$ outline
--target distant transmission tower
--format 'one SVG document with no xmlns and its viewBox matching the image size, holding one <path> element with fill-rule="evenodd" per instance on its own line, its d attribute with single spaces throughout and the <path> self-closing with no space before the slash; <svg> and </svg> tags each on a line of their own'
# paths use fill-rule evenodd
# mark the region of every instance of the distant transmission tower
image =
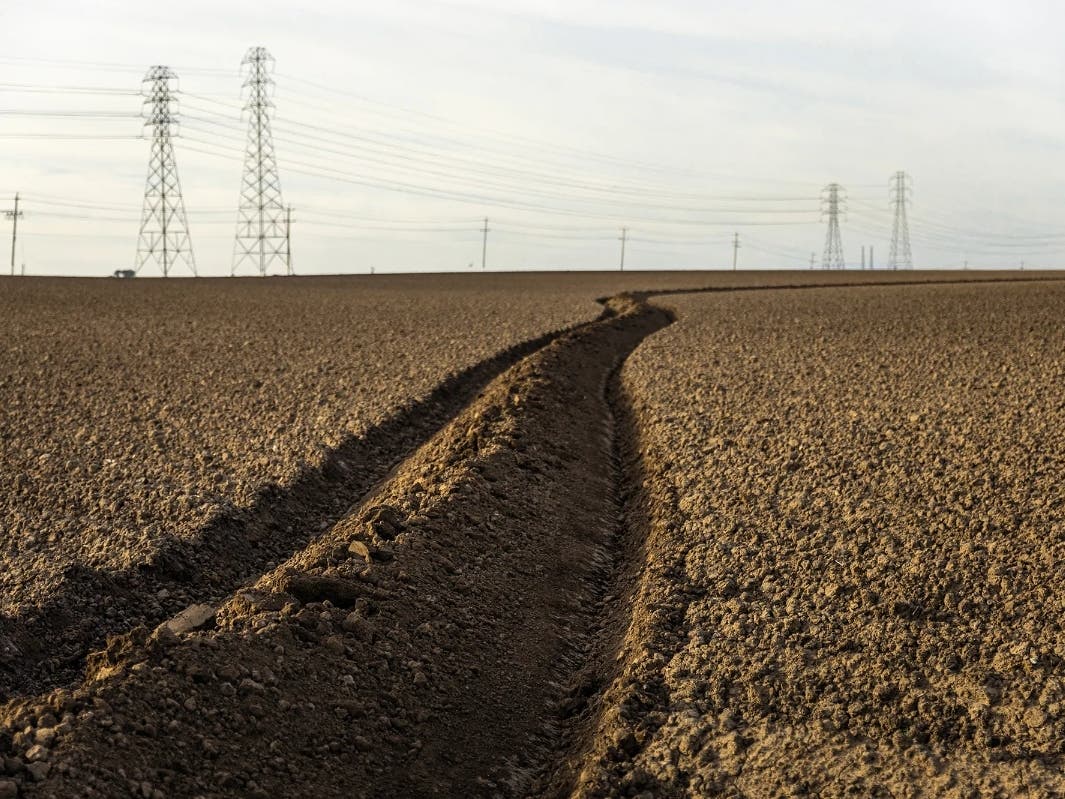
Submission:
<svg viewBox="0 0 1065 799">
<path fill-rule="evenodd" d="M 273 107 L 272 94 L 274 82 L 272 76 L 274 59 L 264 47 L 252 47 L 247 52 L 241 64 L 245 77 L 243 88 L 248 91 L 244 108 L 250 118 L 240 196 L 239 213 L 231 275 L 246 263 L 251 263 L 262 277 L 275 260 L 283 264 L 285 273 L 292 274 L 289 257 L 290 245 L 287 234 L 286 209 L 283 203 L 271 131 L 269 113 Z"/>
<path fill-rule="evenodd" d="M 196 268 L 171 137 L 178 129 L 178 117 L 174 95 L 177 91 L 177 75 L 166 66 L 153 66 L 148 71 L 143 81 L 145 127 L 153 127 L 153 135 L 135 265 L 135 273 L 150 261 L 161 265 L 163 277 L 167 277 L 174 266 L 184 264 L 196 275 Z"/>
<path fill-rule="evenodd" d="M 903 171 L 897 171 L 891 180 L 891 200 L 894 207 L 894 218 L 892 238 L 889 256 L 889 265 L 891 269 L 913 269 L 907 214 L 907 207 L 911 200 L 912 194 L 912 181 L 909 175 Z"/>
<path fill-rule="evenodd" d="M 832 183 L 825 187 L 822 194 L 822 215 L 828 217 L 828 225 L 822 261 L 822 267 L 826 269 L 846 269 L 841 240 L 839 217 L 841 212 L 846 210 L 846 200 L 845 191 L 838 183 Z"/>
</svg>

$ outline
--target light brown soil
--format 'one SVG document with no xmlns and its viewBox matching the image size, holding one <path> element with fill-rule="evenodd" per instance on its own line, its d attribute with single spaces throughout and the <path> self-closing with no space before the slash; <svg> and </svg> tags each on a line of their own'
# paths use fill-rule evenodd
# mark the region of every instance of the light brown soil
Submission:
<svg viewBox="0 0 1065 799">
<path fill-rule="evenodd" d="M 690 795 L 872 792 L 878 780 L 899 795 L 937 792 L 928 768 L 988 795 L 1032 782 L 1061 763 L 1060 682 L 1060 590 L 1045 588 L 1043 617 L 1031 615 L 1033 580 L 1063 576 L 1043 554 L 1023 561 L 1027 580 L 1005 613 L 1006 586 L 985 598 L 973 564 L 1011 558 L 1022 500 L 1048 499 L 1027 534 L 1059 537 L 1050 486 L 1061 464 L 1046 460 L 1042 479 L 1027 483 L 1016 442 L 1047 444 L 1048 425 L 1028 425 L 1030 409 L 1051 421 L 1060 286 L 822 289 L 675 295 L 656 302 L 676 309 L 681 321 L 640 345 L 617 386 L 607 378 L 640 340 L 669 321 L 637 301 L 613 300 L 613 316 L 562 335 L 549 331 L 591 320 L 602 310 L 590 300 L 629 288 L 663 290 L 968 278 L 963 275 L 679 274 L 551 275 L 107 284 L 78 281 L 21 282 L 0 300 L 21 309 L 4 319 L 24 335 L 6 354 L 0 389 L 16 409 L 2 416 L 2 440 L 49 457 L 3 450 L 24 482 L 0 501 L 51 532 L 29 547 L 21 527 L 0 537 L 13 571 L 0 630 L 0 689 L 20 697 L 0 710 L 0 796 L 347 796 Z M 968 727 L 934 675 L 958 631 L 939 616 L 963 613 L 968 647 L 957 672 L 990 698 Z M 1026 379 L 1004 423 L 973 404 L 969 395 L 1006 361 Z M 1018 641 L 1002 628 L 1014 621 L 1034 637 L 1024 685 L 997 660 Z M 829 421 L 857 407 L 880 424 L 919 401 L 918 423 L 893 424 L 888 446 L 861 421 Z M 1007 438 L 1004 473 L 970 487 L 970 470 Z M 850 567 L 827 587 L 822 552 L 880 562 L 880 571 Z M 935 461 L 954 436 L 975 441 L 968 460 Z M 971 523 L 988 539 L 963 555 L 951 536 Z M 158 623 L 193 603 L 208 603 L 199 618 L 153 631 Z M 72 447 L 48 506 L 55 447 Z M 1007 478 L 1030 488 L 1003 509 L 997 493 Z M 105 343 L 108 325 L 126 324 L 130 349 Z M 204 506 L 191 501 L 218 472 L 228 476 Z M 1019 733 L 1014 718 L 1046 726 L 1040 743 Z M 66 406 L 75 410 L 42 436 L 42 424 Z M 949 563 L 950 587 L 929 587 Z M 773 447 L 790 428 L 786 459 Z M 812 741 L 808 757 L 794 753 L 798 741 Z M 95 292 L 92 313 L 77 298 Z"/>
<path fill-rule="evenodd" d="M 613 683 L 597 706 L 596 732 L 578 796 L 1057 796 L 1065 792 L 1065 496 L 1065 404 L 1065 284 L 1041 286 L 876 288 L 663 298 L 680 320 L 642 345 L 623 369 L 623 384 L 634 405 L 650 520 L 645 564 Z"/>
</svg>

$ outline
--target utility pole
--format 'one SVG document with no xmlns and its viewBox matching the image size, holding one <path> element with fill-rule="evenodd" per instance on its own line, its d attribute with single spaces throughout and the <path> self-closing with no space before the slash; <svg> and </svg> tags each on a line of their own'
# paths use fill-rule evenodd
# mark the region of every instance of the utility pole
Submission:
<svg viewBox="0 0 1065 799">
<path fill-rule="evenodd" d="M 153 260 L 161 266 L 163 277 L 168 277 L 174 265 L 184 263 L 196 276 L 196 267 L 171 137 L 178 124 L 177 112 L 172 110 L 173 94 L 177 93 L 177 75 L 166 66 L 153 66 L 148 71 L 143 81 L 145 126 L 154 128 L 134 272 L 139 272 L 146 263 Z"/>
<path fill-rule="evenodd" d="M 284 262 L 286 274 L 291 273 L 291 266 L 287 259 L 288 245 L 285 223 L 285 213 L 272 136 L 270 114 L 273 107 L 273 58 L 264 47 L 251 47 L 240 64 L 245 76 L 243 88 L 248 93 L 244 108 L 248 115 L 249 124 L 238 210 L 238 218 L 231 275 L 247 262 L 253 265 L 261 276 L 265 276 L 271 264 L 276 260 Z"/>
<path fill-rule="evenodd" d="M 815 269 L 816 257 L 816 253 L 811 253 L 810 264 L 810 270 Z"/>
<path fill-rule="evenodd" d="M 740 247 L 740 243 L 739 236 L 738 232 L 734 234 L 733 243 L 733 259 L 732 270 L 735 271 L 737 270 L 738 258 L 738 251 Z"/>
<path fill-rule="evenodd" d="M 5 211 L 5 217 L 12 219 L 13 224 L 12 231 L 11 260 L 11 276 L 15 275 L 16 250 L 18 219 L 24 214 L 19 209 L 20 198 L 17 192 L 14 199 L 14 205 L 13 210 Z"/>
<path fill-rule="evenodd" d="M 828 225 L 822 262 L 823 269 L 846 269 L 841 240 L 839 218 L 841 210 L 845 211 L 846 200 L 845 191 L 839 183 L 830 183 L 822 192 L 822 218 L 827 216 Z"/>
<path fill-rule="evenodd" d="M 286 207 L 285 226 L 285 260 L 287 268 L 287 275 L 290 276 L 294 275 L 291 256 L 291 219 L 293 208 L 290 206 Z"/>
<path fill-rule="evenodd" d="M 485 217 L 483 221 L 483 226 L 481 230 L 483 235 L 482 244 L 482 271 L 486 270 L 487 239 L 489 231 L 489 222 L 488 217 Z"/>
<path fill-rule="evenodd" d="M 869 269 L 875 269 L 874 261 L 873 252 L 874 254 L 874 249 L 872 245 L 870 247 L 869 265 Z"/>
<path fill-rule="evenodd" d="M 905 171 L 897 171 L 891 180 L 891 200 L 894 207 L 894 217 L 892 239 L 889 254 L 889 265 L 891 269 L 913 269 L 913 265 L 908 228 L 907 209 L 912 197 L 912 180 Z"/>
<path fill-rule="evenodd" d="M 627 227 L 621 227 L 621 235 L 619 239 L 621 243 L 620 266 L 620 271 L 624 271 L 625 252 L 627 237 Z"/>
<path fill-rule="evenodd" d="M 861 249 L 861 269 L 864 270 L 866 269 L 866 249 L 864 244 Z"/>
</svg>

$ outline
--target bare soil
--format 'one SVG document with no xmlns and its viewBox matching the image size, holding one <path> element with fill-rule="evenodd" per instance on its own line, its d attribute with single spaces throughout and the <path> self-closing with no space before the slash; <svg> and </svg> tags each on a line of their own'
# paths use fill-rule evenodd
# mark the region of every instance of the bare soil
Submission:
<svg viewBox="0 0 1065 799">
<path fill-rule="evenodd" d="M 969 281 L 963 274 L 659 273 L 241 281 L 9 281 L 0 296 L 9 335 L 0 363 L 0 466 L 16 477 L 0 495 L 0 546 L 5 557 L 0 658 L 0 796 L 624 796 L 935 794 L 970 786 L 979 795 L 1060 789 L 1062 703 L 1060 465 L 1054 449 L 1062 359 L 1061 284 L 799 289 L 816 283 Z"/>
<path fill-rule="evenodd" d="M 580 796 L 1060 796 L 1065 790 L 1065 495 L 1062 489 L 1065 357 L 1065 284 L 865 288 L 663 298 L 680 320 L 642 345 L 623 368 L 623 385 L 633 404 L 645 493 L 635 510 L 648 520 L 645 564 L 633 591 L 633 610 L 610 687 L 598 701 L 591 756 L 581 755 Z"/>
</svg>

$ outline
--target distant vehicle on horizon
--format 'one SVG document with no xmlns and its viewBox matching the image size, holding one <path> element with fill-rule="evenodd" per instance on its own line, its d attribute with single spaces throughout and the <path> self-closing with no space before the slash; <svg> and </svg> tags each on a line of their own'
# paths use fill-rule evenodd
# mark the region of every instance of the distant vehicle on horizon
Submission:
<svg viewBox="0 0 1065 799">
<path fill-rule="evenodd" d="M 114 270 L 112 277 L 116 278 L 127 279 L 136 277 L 136 272 L 134 270 L 124 269 Z"/>
</svg>

